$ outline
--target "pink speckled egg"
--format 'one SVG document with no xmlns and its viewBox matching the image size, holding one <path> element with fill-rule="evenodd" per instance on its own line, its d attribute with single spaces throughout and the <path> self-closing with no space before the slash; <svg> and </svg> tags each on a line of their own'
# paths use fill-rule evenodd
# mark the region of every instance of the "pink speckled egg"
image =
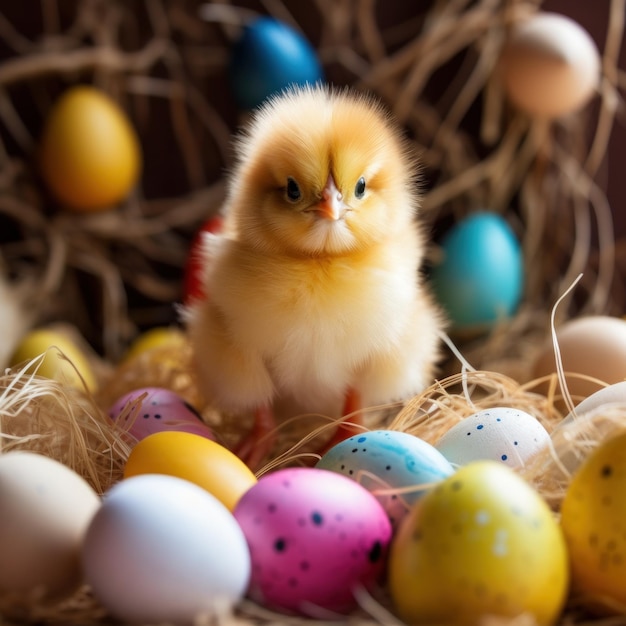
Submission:
<svg viewBox="0 0 626 626">
<path fill-rule="evenodd" d="M 179 431 L 200 435 L 212 440 L 216 440 L 209 426 L 204 423 L 195 409 L 174 392 L 164 388 L 154 387 L 147 387 L 135 390 L 121 397 L 109 410 L 109 416 L 120 424 L 135 439 L 139 441 L 151 434 L 164 431 Z"/>
<path fill-rule="evenodd" d="M 354 590 L 359 587 L 372 588 L 383 573 L 392 530 L 387 514 L 376 498 L 362 486 L 346 476 L 328 470 L 298 467 L 282 469 L 265 475 L 242 496 L 234 511 L 235 517 L 243 529 L 251 552 L 252 572 L 249 597 L 270 609 L 321 618 L 329 611 L 344 613 L 355 608 Z"/>
</svg>

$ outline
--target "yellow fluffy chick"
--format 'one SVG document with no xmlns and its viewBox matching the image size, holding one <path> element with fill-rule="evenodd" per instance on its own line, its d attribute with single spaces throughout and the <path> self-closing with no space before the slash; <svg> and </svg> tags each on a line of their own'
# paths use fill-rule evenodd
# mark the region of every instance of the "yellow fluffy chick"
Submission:
<svg viewBox="0 0 626 626">
<path fill-rule="evenodd" d="M 320 87 L 293 88 L 260 108 L 237 144 L 237 159 L 224 208 L 226 226 L 221 234 L 206 234 L 203 245 L 205 298 L 190 304 L 186 310 L 188 333 L 195 352 L 198 378 L 203 392 L 218 408 L 233 413 L 254 412 L 261 421 L 275 402 L 287 400 L 305 412 L 340 415 L 346 394 L 364 407 L 407 399 L 432 382 L 437 358 L 440 316 L 419 279 L 425 243 L 417 221 L 416 164 L 402 135 L 380 105 L 366 95 Z"/>
</svg>

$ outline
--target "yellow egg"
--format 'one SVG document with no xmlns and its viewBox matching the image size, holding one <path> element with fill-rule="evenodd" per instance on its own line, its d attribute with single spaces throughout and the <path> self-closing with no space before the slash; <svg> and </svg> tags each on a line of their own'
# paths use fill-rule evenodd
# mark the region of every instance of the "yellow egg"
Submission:
<svg viewBox="0 0 626 626">
<path fill-rule="evenodd" d="M 626 614 L 626 433 L 622 433 L 602 443 L 591 453 L 572 477 L 562 504 L 561 523 L 569 550 L 573 590 L 578 593 L 594 608 L 600 608 L 613 613 Z"/>
<path fill-rule="evenodd" d="M 547 504 L 535 490 L 511 469 L 495 461 L 475 461 L 463 467 L 425 494 L 402 523 L 392 545 L 389 562 L 389 585 L 392 598 L 400 617 L 410 623 L 445 623 L 451 625 L 476 624 L 488 614 L 509 618 L 528 612 L 541 625 L 553 624 L 558 618 L 563 607 L 568 587 L 567 555 L 562 533 Z"/>
<path fill-rule="evenodd" d="M 10 366 L 15 367 L 23 365 L 41 355 L 45 355 L 38 365 L 36 373 L 43 377 L 52 379 L 79 389 L 87 389 L 94 392 L 97 387 L 97 381 L 89 362 L 86 356 L 69 337 L 59 332 L 41 327 L 26 334 L 17 347 L 10 360 Z"/>
<path fill-rule="evenodd" d="M 613 384 L 626 380 L 626 321 L 620 318 L 608 316 L 586 316 L 567 321 L 557 328 L 556 332 L 563 368 L 566 374 L 567 386 L 575 404 L 598 391 L 606 384 Z M 556 363 L 551 339 L 537 358 L 533 368 L 533 377 L 538 378 L 556 372 Z M 598 379 L 600 383 L 586 379 L 582 376 Z"/>
<path fill-rule="evenodd" d="M 186 339 L 185 335 L 180 329 L 173 327 L 155 327 L 138 336 L 131 344 L 124 357 L 124 362 L 133 359 L 149 351 L 156 349 L 160 350 L 170 348 L 173 350 L 178 350 L 183 349 L 186 344 Z"/>
<path fill-rule="evenodd" d="M 141 167 L 140 145 L 136 133 L 125 114 L 111 98 L 99 90 L 88 86 L 78 86 L 67 90 L 54 105 L 47 118 L 41 138 L 40 161 L 42 175 L 52 194 L 66 207 L 81 212 L 90 212 L 109 208 L 124 198 L 137 180 Z"/>
<path fill-rule="evenodd" d="M 500 62 L 500 72 L 507 95 L 517 107 L 534 116 L 546 118 L 555 118 L 576 111 L 585 105 L 598 87 L 600 79 L 600 56 L 592 37 L 576 22 L 567 16 L 548 12 L 539 12 L 534 15 L 514 25 L 503 50 Z"/>
<path fill-rule="evenodd" d="M 236 456 L 226 448 L 202 436 L 184 432 L 167 431 L 152 434 L 140 441 L 131 451 L 124 470 L 124 478 L 141 474 L 164 474 L 179 477 L 201 486 L 221 501 L 232 512 L 240 498 L 257 480 L 251 470 Z"/>
</svg>

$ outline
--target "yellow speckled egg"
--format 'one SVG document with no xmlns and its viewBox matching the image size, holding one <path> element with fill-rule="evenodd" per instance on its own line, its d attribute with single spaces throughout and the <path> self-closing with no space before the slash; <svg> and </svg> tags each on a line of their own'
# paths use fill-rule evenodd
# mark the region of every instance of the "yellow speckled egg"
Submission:
<svg viewBox="0 0 626 626">
<path fill-rule="evenodd" d="M 45 354 L 37 368 L 37 374 L 83 390 L 86 385 L 88 390 L 93 391 L 97 388 L 97 380 L 86 355 L 82 351 L 67 335 L 52 329 L 40 328 L 27 333 L 18 345 L 10 360 L 10 365 L 14 367 L 23 365 L 41 355 Z"/>
<path fill-rule="evenodd" d="M 223 446 L 202 436 L 186 432 L 164 431 L 149 435 L 137 443 L 131 452 L 124 469 L 124 478 L 142 474 L 163 474 L 179 477 L 201 486 L 221 501 L 232 512 L 241 497 L 257 480 L 254 474 L 238 457 Z"/>
<path fill-rule="evenodd" d="M 528 612 L 541 625 L 553 624 L 560 615 L 568 589 L 568 569 L 566 548 L 561 530 L 546 502 L 534 489 L 509 467 L 495 461 L 488 460 L 469 463 L 427 493 L 415 506 L 403 522 L 393 542 L 389 562 L 389 586 L 393 602 L 401 618 L 410 623 L 461 625 L 477 624 L 486 614 L 509 618 Z"/>
<path fill-rule="evenodd" d="M 617 613 L 626 613 L 626 433 L 620 433 L 602 443 L 591 453 L 572 477 L 562 504 L 561 521 L 570 556 L 573 590 L 583 596 L 590 606 Z"/>
</svg>

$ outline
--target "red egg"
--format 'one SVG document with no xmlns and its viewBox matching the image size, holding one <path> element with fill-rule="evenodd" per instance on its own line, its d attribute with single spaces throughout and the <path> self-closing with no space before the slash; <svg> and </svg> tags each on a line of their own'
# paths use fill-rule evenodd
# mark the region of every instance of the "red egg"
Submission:
<svg viewBox="0 0 626 626">
<path fill-rule="evenodd" d="M 185 303 L 197 300 L 203 300 L 206 296 L 201 279 L 203 262 L 200 248 L 204 233 L 218 233 L 222 230 L 223 224 L 223 217 L 220 215 L 215 215 L 206 220 L 198 230 L 192 241 L 184 272 L 183 283 L 183 299 Z"/>
</svg>

